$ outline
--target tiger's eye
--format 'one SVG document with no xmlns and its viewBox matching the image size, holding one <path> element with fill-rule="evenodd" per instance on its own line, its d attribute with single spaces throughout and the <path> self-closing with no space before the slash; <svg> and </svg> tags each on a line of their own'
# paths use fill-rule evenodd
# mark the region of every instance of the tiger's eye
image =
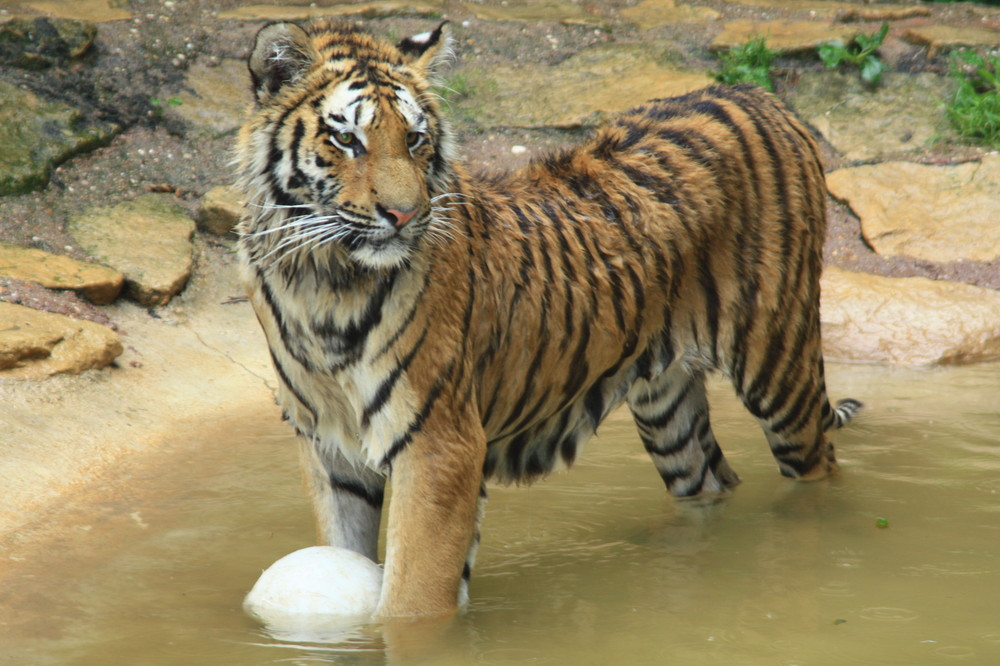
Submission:
<svg viewBox="0 0 1000 666">
<path fill-rule="evenodd" d="M 333 135 L 334 141 L 344 147 L 350 147 L 355 143 L 356 139 L 355 135 L 350 132 L 338 132 Z"/>
<path fill-rule="evenodd" d="M 406 136 L 406 141 L 407 147 L 411 149 L 416 147 L 421 141 L 423 137 L 423 134 L 419 132 L 408 132 Z"/>
</svg>

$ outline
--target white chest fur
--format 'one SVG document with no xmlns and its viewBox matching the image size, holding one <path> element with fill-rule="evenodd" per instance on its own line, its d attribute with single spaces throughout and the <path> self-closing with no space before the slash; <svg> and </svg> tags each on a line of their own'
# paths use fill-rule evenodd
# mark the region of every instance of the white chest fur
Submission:
<svg viewBox="0 0 1000 666">
<path fill-rule="evenodd" d="M 407 270 L 361 280 L 353 285 L 339 285 L 319 272 L 303 269 L 290 273 L 250 269 L 243 275 L 258 316 L 266 334 L 280 383 L 278 400 L 292 424 L 323 449 L 339 450 L 352 462 L 376 466 L 394 441 L 401 436 L 415 414 L 415 402 L 404 371 L 400 370 L 399 340 L 409 324 L 424 281 L 419 271 Z"/>
</svg>

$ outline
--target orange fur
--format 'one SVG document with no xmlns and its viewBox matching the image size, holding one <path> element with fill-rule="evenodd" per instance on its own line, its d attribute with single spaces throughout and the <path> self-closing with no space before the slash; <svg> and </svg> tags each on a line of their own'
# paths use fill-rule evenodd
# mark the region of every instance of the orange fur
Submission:
<svg viewBox="0 0 1000 666">
<path fill-rule="evenodd" d="M 646 448 L 670 492 L 681 497 L 723 492 L 739 481 L 725 460 L 709 424 L 703 376 L 714 369 L 725 373 L 763 427 L 783 475 L 818 478 L 835 468 L 833 448 L 823 432 L 849 418 L 860 404 L 828 405 L 823 376 L 818 310 L 825 203 L 823 173 L 811 135 L 774 97 L 749 87 L 711 88 L 679 98 L 656 100 L 617 117 L 579 146 L 534 162 L 519 172 L 490 178 L 471 178 L 454 162 L 447 126 L 430 91 L 430 78 L 449 48 L 446 26 L 391 46 L 349 26 L 321 22 L 301 28 L 283 23 L 263 29 L 250 60 L 258 102 L 240 136 L 240 179 L 251 200 L 240 246 L 246 285 L 267 337 L 279 379 L 279 402 L 303 438 L 303 457 L 323 540 L 374 555 L 385 477 L 393 479 L 381 614 L 391 616 L 450 612 L 463 597 L 479 536 L 486 478 L 526 482 L 570 463 L 610 409 L 627 400 Z"/>
</svg>

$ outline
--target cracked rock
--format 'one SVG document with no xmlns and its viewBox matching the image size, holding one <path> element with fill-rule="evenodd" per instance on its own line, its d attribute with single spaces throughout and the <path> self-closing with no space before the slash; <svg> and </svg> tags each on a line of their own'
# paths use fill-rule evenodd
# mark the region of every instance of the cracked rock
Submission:
<svg viewBox="0 0 1000 666">
<path fill-rule="evenodd" d="M 78 373 L 84 370 L 105 367 L 122 353 L 123 347 L 117 334 L 110 329 L 95 323 L 38 311 L 15 304 L 0 302 L 0 377 L 18 379 L 36 379 L 59 373 Z"/>
<path fill-rule="evenodd" d="M 169 195 L 148 194 L 109 208 L 95 208 L 71 218 L 68 225 L 69 231 L 83 248 L 98 261 L 114 268 L 125 275 L 127 295 L 141 304 L 149 306 L 164 305 L 185 286 L 190 276 L 193 266 L 193 245 L 191 241 L 195 226 L 193 222 Z"/>
</svg>

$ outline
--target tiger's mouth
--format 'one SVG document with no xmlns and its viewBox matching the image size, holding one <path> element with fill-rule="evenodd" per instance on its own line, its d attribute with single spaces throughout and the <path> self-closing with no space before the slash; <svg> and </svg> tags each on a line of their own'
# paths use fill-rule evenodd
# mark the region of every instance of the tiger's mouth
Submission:
<svg viewBox="0 0 1000 666">
<path fill-rule="evenodd" d="M 363 224 L 347 222 L 344 227 L 344 231 L 338 240 L 356 262 L 370 268 L 397 268 L 407 263 L 417 247 L 421 226 L 417 220 L 399 228 L 374 219 Z"/>
</svg>

